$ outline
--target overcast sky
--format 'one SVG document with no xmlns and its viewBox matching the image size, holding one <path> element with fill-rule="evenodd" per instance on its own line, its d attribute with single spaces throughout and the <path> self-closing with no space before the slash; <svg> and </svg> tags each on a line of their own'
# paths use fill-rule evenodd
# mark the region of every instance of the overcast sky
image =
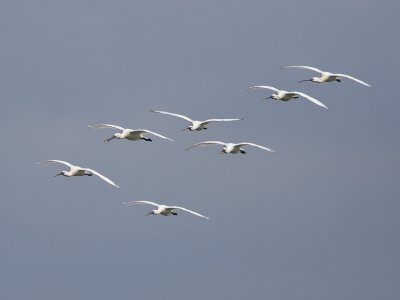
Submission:
<svg viewBox="0 0 400 300">
<path fill-rule="evenodd" d="M 226 1 L 184 1 L 78 0 L 60 1 L 2 0 L 0 12 L 0 123 L 2 138 L 0 150 L 1 173 L 0 230 L 0 298 L 10 300 L 197 299 L 346 300 L 400 299 L 400 251 L 399 122 L 400 100 L 397 94 L 400 45 L 399 1 L 348 0 Z M 175 143 L 153 137 L 153 142 L 116 140 L 104 145 L 103 141 L 117 131 L 110 129 L 90 129 L 87 124 L 109 123 L 131 128 L 145 128 L 173 138 Z M 329 71 L 349 74 L 371 84 L 370 89 L 350 80 L 326 84 L 296 83 L 318 74 L 304 70 L 281 70 L 279 66 L 293 64 L 314 66 Z M 36 161 L 58 159 L 94 169 L 114 180 L 121 188 L 114 188 L 96 177 L 70 178 L 52 176 L 67 168 L 61 165 L 36 165 Z M 261 84 L 308 93 L 329 106 L 328 111 L 302 98 L 288 102 L 260 100 L 271 95 L 269 91 L 241 91 L 247 87 Z M 191 144 L 206 140 L 256 143 L 278 150 L 273 154 L 249 146 L 246 155 L 219 155 L 220 146 L 183 150 Z M 211 218 L 207 220 L 182 212 L 177 216 L 144 216 L 153 208 L 144 205 L 124 206 L 120 202 L 140 199 L 187 207 Z M 208 130 L 200 132 L 181 131 L 188 125 L 184 120 L 152 113 L 149 108 L 185 114 L 195 119 L 220 118 L 246 118 L 240 122 L 212 124 Z"/>
</svg>

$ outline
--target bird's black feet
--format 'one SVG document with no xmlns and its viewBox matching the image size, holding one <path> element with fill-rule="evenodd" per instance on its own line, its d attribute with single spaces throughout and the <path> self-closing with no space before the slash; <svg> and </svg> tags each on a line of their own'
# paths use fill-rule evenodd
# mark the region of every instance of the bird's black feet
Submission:
<svg viewBox="0 0 400 300">
<path fill-rule="evenodd" d="M 152 142 L 152 139 L 151 138 L 143 137 L 142 139 L 149 142 Z"/>
<path fill-rule="evenodd" d="M 246 151 L 245 151 L 241 149 L 240 148 L 240 153 L 245 154 L 246 154 Z"/>
<path fill-rule="evenodd" d="M 171 212 L 172 215 L 176 216 L 179 215 L 175 212 Z"/>
</svg>

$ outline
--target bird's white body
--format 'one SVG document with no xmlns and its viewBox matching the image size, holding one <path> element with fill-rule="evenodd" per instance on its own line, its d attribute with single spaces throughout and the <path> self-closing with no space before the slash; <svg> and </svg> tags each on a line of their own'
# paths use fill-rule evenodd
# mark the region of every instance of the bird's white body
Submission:
<svg viewBox="0 0 400 300">
<path fill-rule="evenodd" d="M 239 153 L 246 154 L 246 151 L 242 149 L 245 146 L 251 146 L 256 147 L 269 152 L 275 152 L 275 150 L 256 144 L 252 143 L 245 142 L 234 144 L 236 143 L 227 143 L 219 141 L 204 141 L 206 142 L 201 142 L 193 145 L 185 150 L 189 150 L 193 148 L 199 146 L 216 145 L 220 145 L 224 146 L 220 153 L 223 154 L 235 154 Z"/>
<path fill-rule="evenodd" d="M 239 118 L 231 119 L 208 119 L 203 121 L 193 120 L 189 118 L 186 116 L 180 114 L 172 113 L 164 111 L 159 111 L 149 110 L 155 113 L 165 114 L 183 119 L 191 123 L 190 127 L 183 129 L 185 130 L 196 131 L 200 131 L 208 128 L 209 123 L 214 122 L 222 122 L 233 121 L 237 121 L 244 120 Z"/>
<path fill-rule="evenodd" d="M 244 91 L 257 89 L 268 89 L 273 91 L 276 92 L 269 97 L 265 99 L 267 99 L 271 98 L 271 99 L 283 101 L 288 101 L 292 99 L 296 99 L 300 97 L 302 97 L 321 107 L 327 108 L 327 106 L 320 101 L 304 93 L 295 91 L 290 92 L 288 91 L 278 89 L 274 87 L 270 86 L 258 85 L 260 86 L 252 86 L 244 90 Z"/>
<path fill-rule="evenodd" d="M 172 206 L 160 204 L 153 202 L 143 200 L 139 200 L 137 201 L 125 202 L 121 202 L 126 205 L 143 204 L 147 204 L 157 207 L 149 213 L 147 215 L 151 214 L 158 215 L 168 216 L 172 214 L 173 215 L 177 215 L 176 210 L 182 210 L 206 219 L 210 219 L 209 218 L 198 213 L 179 206 Z"/>
<path fill-rule="evenodd" d="M 337 82 L 341 82 L 341 78 L 346 78 L 352 80 L 361 84 L 365 86 L 370 86 L 369 84 L 354 77 L 349 75 L 337 73 L 333 73 L 325 71 L 323 71 L 317 68 L 308 66 L 286 66 L 281 68 L 286 69 L 305 69 L 310 70 L 316 72 L 320 74 L 320 77 L 313 77 L 310 79 L 298 81 L 300 82 L 309 81 L 317 83 L 331 82 L 335 81 Z"/>
<path fill-rule="evenodd" d="M 38 164 L 49 163 L 57 163 L 65 165 L 69 167 L 69 171 L 63 171 L 55 175 L 56 176 L 57 176 L 61 175 L 66 177 L 81 176 L 90 176 L 95 175 L 97 176 L 108 183 L 116 187 L 120 187 L 117 185 L 111 180 L 105 176 L 92 169 L 88 168 L 81 167 L 76 165 L 73 165 L 65 161 L 57 160 L 47 160 L 40 163 Z"/>
<path fill-rule="evenodd" d="M 98 125 L 89 125 L 89 127 L 94 128 L 112 128 L 117 129 L 121 131 L 120 133 L 115 133 L 111 138 L 104 140 L 104 142 L 108 142 L 113 139 L 125 139 L 133 141 L 141 140 L 152 141 L 150 138 L 146 137 L 146 133 L 154 135 L 167 140 L 173 141 L 173 140 L 160 134 L 144 129 L 131 129 L 109 124 L 100 124 Z"/>
</svg>

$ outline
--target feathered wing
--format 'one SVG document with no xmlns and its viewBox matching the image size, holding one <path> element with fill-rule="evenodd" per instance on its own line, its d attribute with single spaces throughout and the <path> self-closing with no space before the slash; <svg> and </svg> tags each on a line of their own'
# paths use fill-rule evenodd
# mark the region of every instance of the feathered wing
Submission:
<svg viewBox="0 0 400 300">
<path fill-rule="evenodd" d="M 198 143 L 197 143 L 185 149 L 188 150 L 189 150 L 195 147 L 200 146 L 205 146 L 217 144 L 225 146 L 226 144 L 226 143 L 218 141 L 206 141 Z"/>
<path fill-rule="evenodd" d="M 245 146 L 247 145 L 256 147 L 270 152 L 276 152 L 275 150 L 262 146 L 257 144 L 245 142 L 241 143 L 240 143 L 235 146 L 243 147 L 241 146 Z"/>
<path fill-rule="evenodd" d="M 289 68 L 298 69 L 306 69 L 314 71 L 320 73 L 324 72 L 323 71 L 317 68 L 308 66 L 284 66 L 280 68 L 285 69 L 291 69 Z"/>
<path fill-rule="evenodd" d="M 173 140 L 167 137 L 157 133 L 153 132 L 149 130 L 143 129 L 136 129 L 138 130 L 134 129 L 136 130 L 132 130 L 132 132 L 136 132 L 147 133 L 157 136 L 161 138 L 169 140 L 173 142 Z"/>
<path fill-rule="evenodd" d="M 39 162 L 38 163 L 38 164 L 51 163 L 58 163 L 68 166 L 70 168 L 71 168 L 74 166 L 68 162 L 59 160 L 45 160 L 47 161 Z"/>
<path fill-rule="evenodd" d="M 88 127 L 95 128 L 95 129 L 102 128 L 112 128 L 122 131 L 126 128 L 124 128 L 116 125 L 108 124 L 100 124 L 96 125 L 88 125 Z"/>
<path fill-rule="evenodd" d="M 244 91 L 252 90 L 257 89 L 267 89 L 277 92 L 281 91 L 280 90 L 274 87 L 270 86 L 259 85 L 257 86 L 252 86 L 248 88 L 243 90 Z"/>
<path fill-rule="evenodd" d="M 293 93 L 305 98 L 314 103 L 318 105 L 327 109 L 328 109 L 327 106 L 318 100 L 304 93 L 300 92 L 293 92 Z"/>
<path fill-rule="evenodd" d="M 147 204 L 152 205 L 156 207 L 160 206 L 157 203 L 143 200 L 135 200 L 137 201 L 123 202 L 122 203 L 122 204 L 127 205 L 143 204 Z"/>
<path fill-rule="evenodd" d="M 164 111 L 158 111 L 150 110 L 151 112 L 163 114 L 174 116 L 188 121 L 191 122 L 193 122 L 193 120 L 185 116 L 180 114 L 172 113 Z"/>
<path fill-rule="evenodd" d="M 211 122 L 224 122 L 235 121 L 239 121 L 243 120 L 243 118 L 239 119 L 240 118 L 233 118 L 231 119 L 209 119 L 202 121 L 202 123 L 207 124 Z"/>
<path fill-rule="evenodd" d="M 105 181 L 111 185 L 115 186 L 115 187 L 119 188 L 119 186 L 117 185 L 111 180 L 105 176 L 92 169 L 86 168 L 84 168 L 84 170 L 88 171 L 93 174 L 97 176 Z"/>
<path fill-rule="evenodd" d="M 176 206 L 166 206 L 169 208 L 182 210 L 190 213 L 203 218 L 208 219 L 210 218 L 205 216 L 204 216 L 198 213 L 182 207 Z"/>
<path fill-rule="evenodd" d="M 365 86 L 371 87 L 370 86 L 370 85 L 365 82 L 358 79 L 354 77 L 344 74 L 333 74 L 336 76 L 347 78 L 357 82 Z"/>
</svg>

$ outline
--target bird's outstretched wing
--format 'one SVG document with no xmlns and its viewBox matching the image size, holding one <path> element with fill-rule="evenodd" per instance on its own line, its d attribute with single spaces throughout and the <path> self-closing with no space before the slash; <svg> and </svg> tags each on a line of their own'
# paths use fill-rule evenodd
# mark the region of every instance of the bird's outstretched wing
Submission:
<svg viewBox="0 0 400 300">
<path fill-rule="evenodd" d="M 182 210 L 190 213 L 203 218 L 208 219 L 210 218 L 205 216 L 204 216 L 198 213 L 182 207 L 176 206 L 166 206 L 169 208 Z"/>
<path fill-rule="evenodd" d="M 270 152 L 276 152 L 275 150 L 262 146 L 257 144 L 245 142 L 244 142 L 237 144 L 237 146 L 242 147 L 242 146 L 246 146 L 247 145 L 256 147 Z"/>
<path fill-rule="evenodd" d="M 232 121 L 240 121 L 245 119 L 241 118 L 234 118 L 230 119 L 208 119 L 201 122 L 206 124 L 212 122 L 224 122 L 229 121 L 227 122 Z"/>
<path fill-rule="evenodd" d="M 47 161 L 39 162 L 38 163 L 38 164 L 51 163 L 58 163 L 68 166 L 70 168 L 74 166 L 68 162 L 59 160 L 45 160 Z"/>
<path fill-rule="evenodd" d="M 189 150 L 195 147 L 200 146 L 204 146 L 217 144 L 225 146 L 226 144 L 226 143 L 218 141 L 206 141 L 198 143 L 197 143 L 185 149 L 188 150 Z"/>
<path fill-rule="evenodd" d="M 125 128 L 115 125 L 109 124 L 99 124 L 97 125 L 88 125 L 88 127 L 95 128 L 95 129 L 102 128 L 112 128 L 117 129 L 121 131 L 123 131 Z"/>
<path fill-rule="evenodd" d="M 289 68 L 298 69 L 306 69 L 314 71 L 318 73 L 322 73 L 323 71 L 317 68 L 308 66 L 283 66 L 280 68 L 285 69 L 291 69 Z"/>
<path fill-rule="evenodd" d="M 245 91 L 257 89 L 267 89 L 277 92 L 281 91 L 280 90 L 274 87 L 270 86 L 259 85 L 257 86 L 252 86 L 243 90 L 243 92 Z"/>
<path fill-rule="evenodd" d="M 105 181 L 111 185 L 115 186 L 115 187 L 119 188 L 119 186 L 117 185 L 111 180 L 105 176 L 92 169 L 86 168 L 84 168 L 84 170 L 88 171 L 93 174 L 97 176 Z"/>
<path fill-rule="evenodd" d="M 191 122 L 193 122 L 193 120 L 188 117 L 185 116 L 180 114 L 172 113 L 164 111 L 158 111 L 150 110 L 151 112 L 163 114 L 174 116 L 188 121 Z"/>
<path fill-rule="evenodd" d="M 157 203 L 143 200 L 136 200 L 138 201 L 122 202 L 122 204 L 127 205 L 143 204 L 147 204 L 152 205 L 156 207 L 160 206 Z"/>
<path fill-rule="evenodd" d="M 347 78 L 357 82 L 365 86 L 371 87 L 370 86 L 370 85 L 365 82 L 358 79 L 354 77 L 344 74 L 333 74 L 336 76 Z"/>
<path fill-rule="evenodd" d="M 328 109 L 327 106 L 318 100 L 304 93 L 295 91 L 291 93 L 296 94 L 307 99 L 312 102 L 318 105 L 327 109 Z"/>
<path fill-rule="evenodd" d="M 165 139 L 169 140 L 173 142 L 173 140 L 160 134 L 153 132 L 149 130 L 143 129 L 134 129 L 136 130 L 132 130 L 132 132 L 137 132 L 148 133 L 159 137 Z"/>
</svg>

